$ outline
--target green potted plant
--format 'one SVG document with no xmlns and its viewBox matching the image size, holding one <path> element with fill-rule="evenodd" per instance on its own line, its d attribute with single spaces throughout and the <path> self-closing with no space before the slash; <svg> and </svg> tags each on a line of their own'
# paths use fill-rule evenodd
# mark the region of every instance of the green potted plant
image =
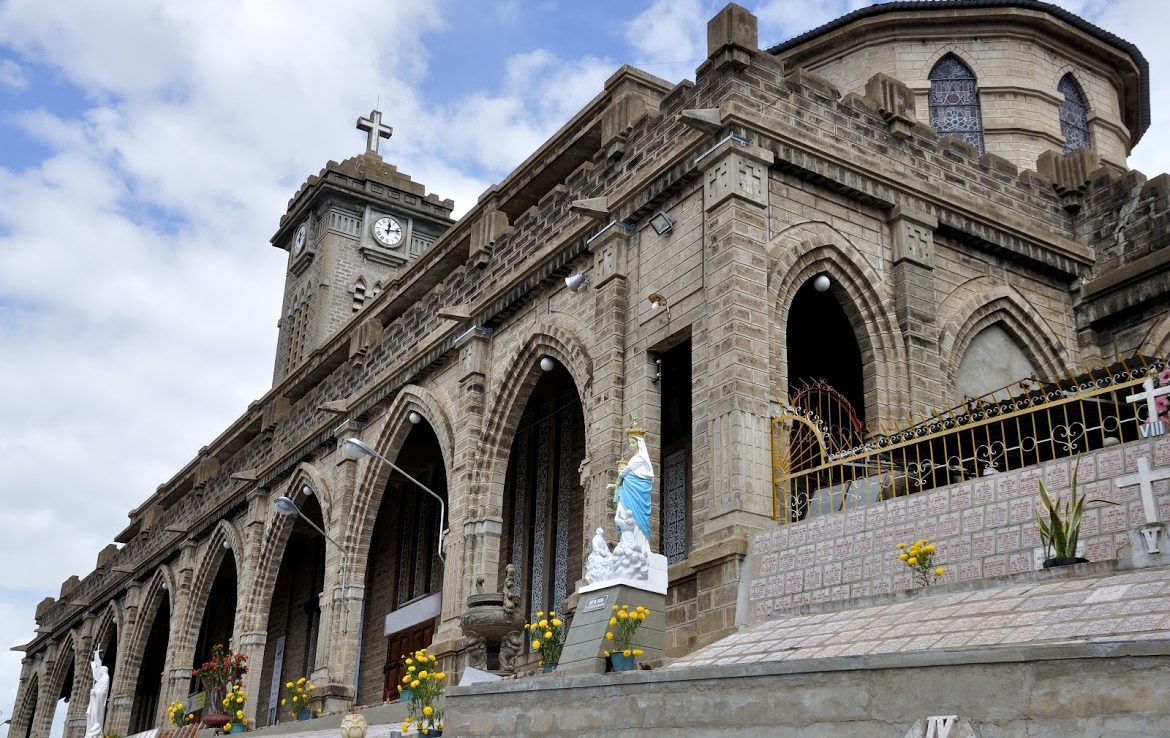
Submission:
<svg viewBox="0 0 1170 738">
<path fill-rule="evenodd" d="M 1044 550 L 1043 568 L 1049 568 L 1088 562 L 1087 558 L 1076 556 L 1084 507 L 1086 503 L 1119 504 L 1110 500 L 1096 499 L 1086 500 L 1085 495 L 1077 493 L 1077 468 L 1074 469 L 1071 479 L 1070 490 L 1068 500 L 1059 495 L 1054 499 L 1045 486 L 1043 481 L 1039 481 L 1040 500 L 1044 510 L 1037 513 L 1036 525 Z"/>
</svg>

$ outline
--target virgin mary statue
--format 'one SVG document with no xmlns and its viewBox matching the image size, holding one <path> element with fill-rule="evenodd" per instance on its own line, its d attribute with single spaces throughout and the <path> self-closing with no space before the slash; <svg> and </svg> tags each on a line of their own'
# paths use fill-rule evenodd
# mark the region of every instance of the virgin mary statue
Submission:
<svg viewBox="0 0 1170 738">
<path fill-rule="evenodd" d="M 646 430 L 636 423 L 627 430 L 628 441 L 634 453 L 627 463 L 620 468 L 614 496 L 614 502 L 617 512 L 615 519 L 619 534 L 623 533 L 622 522 L 632 519 L 647 541 L 650 536 L 650 524 L 651 492 L 654 473 L 645 441 Z"/>
</svg>

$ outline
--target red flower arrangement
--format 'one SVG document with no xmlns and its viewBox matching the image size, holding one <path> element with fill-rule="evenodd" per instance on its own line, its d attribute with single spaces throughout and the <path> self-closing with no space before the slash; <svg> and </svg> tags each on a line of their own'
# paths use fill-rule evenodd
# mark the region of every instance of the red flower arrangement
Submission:
<svg viewBox="0 0 1170 738">
<path fill-rule="evenodd" d="M 247 673 L 248 656 L 243 653 L 233 653 L 231 649 L 226 648 L 221 644 L 217 644 L 212 647 L 210 659 L 192 671 L 192 676 L 198 678 L 210 689 L 236 683 Z"/>
</svg>

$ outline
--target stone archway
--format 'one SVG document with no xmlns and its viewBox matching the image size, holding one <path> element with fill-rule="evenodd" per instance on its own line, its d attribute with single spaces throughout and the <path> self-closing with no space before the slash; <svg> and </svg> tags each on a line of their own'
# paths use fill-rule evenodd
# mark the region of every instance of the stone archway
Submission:
<svg viewBox="0 0 1170 738">
<path fill-rule="evenodd" d="M 514 409 L 515 420 L 507 424 L 513 429 L 504 482 L 503 526 L 498 576 L 503 580 L 503 568 L 510 563 L 517 564 L 524 611 L 559 609 L 566 596 L 572 592 L 583 568 L 584 498 L 579 469 L 585 457 L 585 413 L 575 379 L 563 365 L 557 363 L 552 369 L 536 375 L 527 396 L 517 399 Z"/>
<path fill-rule="evenodd" d="M 326 539 L 300 516 L 286 518 L 288 526 L 282 537 L 280 558 L 273 561 L 275 572 L 261 627 L 267 632 L 261 664 L 250 664 L 251 671 L 260 673 L 259 693 L 253 688 L 258 725 L 268 725 L 288 718 L 279 711 L 279 693 L 272 690 L 269 685 L 278 684 L 304 676 L 311 676 L 317 664 L 317 647 L 322 628 L 321 594 L 324 587 L 326 563 Z M 320 528 L 324 528 L 324 516 L 317 495 L 302 495 L 296 502 L 302 514 Z"/>
<path fill-rule="evenodd" d="M 142 650 L 138 662 L 129 719 L 128 733 L 132 734 L 148 730 L 156 726 L 160 715 L 165 706 L 161 704 L 170 635 L 172 610 L 169 590 L 162 589 L 153 613 L 142 621 L 144 627 L 139 631 L 145 635 L 140 639 Z"/>
<path fill-rule="evenodd" d="M 34 735 L 48 735 L 53 727 L 59 724 L 64 728 L 68 711 L 68 704 L 72 696 L 76 674 L 76 657 L 73 638 L 70 634 L 58 647 L 53 664 L 46 683 L 47 692 L 40 695 L 41 704 L 37 710 L 37 718 L 33 728 Z"/>
<path fill-rule="evenodd" d="M 36 722 L 39 697 L 39 675 L 34 673 L 29 677 L 29 681 L 22 698 L 15 709 L 9 733 L 10 738 L 32 738 L 34 726 Z"/>
<path fill-rule="evenodd" d="M 395 697 L 396 675 L 396 660 L 400 654 L 430 645 L 442 599 L 444 563 L 439 554 L 440 507 L 438 501 L 398 472 L 392 472 L 386 479 L 367 544 L 362 547 L 367 551 L 365 572 L 366 592 L 364 604 L 358 687 L 358 703 L 369 704 Z M 448 486 L 446 457 L 439 435 L 428 420 L 420 414 L 417 425 L 406 422 L 408 428 L 392 460 L 404 472 L 420 482 L 446 502 Z"/>
</svg>

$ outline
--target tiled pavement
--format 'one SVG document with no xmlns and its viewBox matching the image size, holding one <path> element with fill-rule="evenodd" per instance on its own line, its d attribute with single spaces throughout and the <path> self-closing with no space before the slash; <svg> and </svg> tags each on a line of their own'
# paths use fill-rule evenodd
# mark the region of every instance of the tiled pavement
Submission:
<svg viewBox="0 0 1170 738">
<path fill-rule="evenodd" d="M 836 610 L 786 616 L 768 620 L 719 641 L 672 663 L 668 668 L 734 664 L 861 655 L 1047 644 L 1145 640 L 1170 640 L 1170 566 L 1121 572 L 1111 571 L 1080 577 L 1017 582 L 1035 575 L 1004 579 L 1001 586 L 957 591 L 952 587 L 922 590 L 875 605 L 873 597 L 853 605 L 841 602 Z"/>
</svg>

